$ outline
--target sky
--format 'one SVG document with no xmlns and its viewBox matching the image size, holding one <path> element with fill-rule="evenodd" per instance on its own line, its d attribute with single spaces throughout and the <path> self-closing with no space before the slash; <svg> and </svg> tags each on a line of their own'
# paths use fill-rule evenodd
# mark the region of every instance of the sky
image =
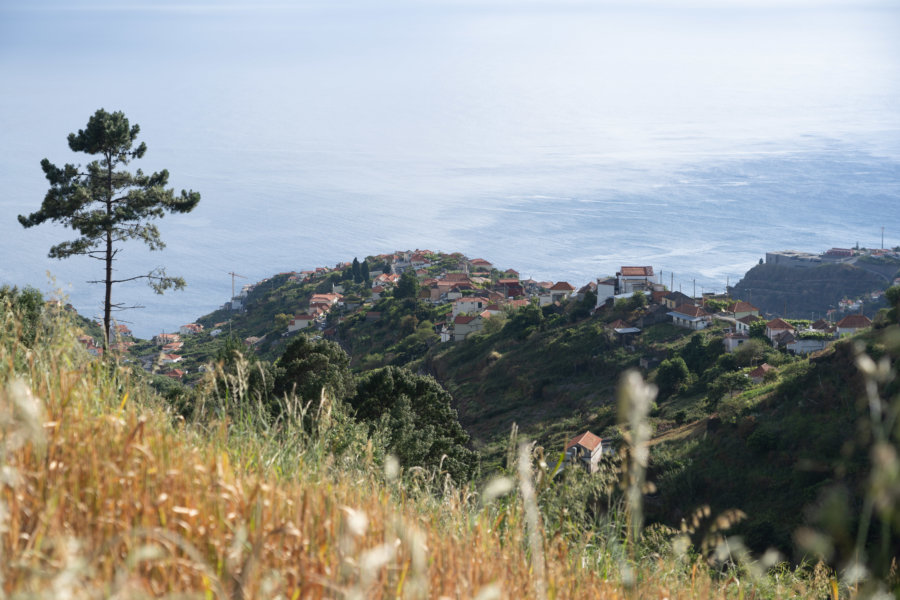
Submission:
<svg viewBox="0 0 900 600">
<path fill-rule="evenodd" d="M 188 290 L 159 298 L 123 285 L 121 298 L 148 306 L 127 316 L 142 333 L 174 328 L 227 300 L 232 270 L 254 281 L 280 271 L 309 268 L 392 250 L 421 247 L 479 255 L 539 278 L 583 283 L 628 263 L 646 261 L 711 287 L 740 276 L 770 245 L 814 251 L 871 238 L 879 228 L 865 213 L 887 212 L 897 198 L 900 145 L 900 12 L 893 2 L 634 1 L 347 1 L 278 3 L 0 2 L 0 126 L 4 143 L 0 164 L 4 216 L 0 224 L 0 283 L 62 288 L 85 315 L 97 311 L 96 265 L 84 260 L 51 261 L 45 251 L 68 234 L 49 225 L 23 231 L 14 216 L 35 210 L 47 189 L 38 162 L 84 162 L 64 142 L 96 109 L 121 110 L 140 127 L 149 151 L 140 166 L 145 170 L 169 168 L 173 187 L 199 190 L 204 198 L 194 213 L 159 222 L 167 248 L 162 254 L 127 247 L 120 267 L 129 274 L 162 265 L 188 278 Z M 751 211 L 761 231 L 743 236 L 723 234 L 746 221 Z"/>
</svg>

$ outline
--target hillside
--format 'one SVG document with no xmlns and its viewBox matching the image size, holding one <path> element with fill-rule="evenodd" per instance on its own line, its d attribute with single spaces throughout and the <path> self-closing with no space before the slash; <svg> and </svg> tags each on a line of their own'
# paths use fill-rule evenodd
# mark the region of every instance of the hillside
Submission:
<svg viewBox="0 0 900 600">
<path fill-rule="evenodd" d="M 888 275 L 851 264 L 824 264 L 814 267 L 802 268 L 766 263 L 753 266 L 730 291 L 732 296 L 746 299 L 766 314 L 777 315 L 784 317 L 816 320 L 823 317 L 830 311 L 839 310 L 841 300 L 868 298 L 860 309 L 871 318 L 885 304 L 871 300 L 870 293 L 884 290 L 900 270 L 900 264 L 887 265 Z"/>
<path fill-rule="evenodd" d="M 495 269 L 473 278 L 455 271 L 464 256 L 431 254 L 444 263 L 407 280 L 423 284 L 401 292 L 398 277 L 394 291 L 376 293 L 350 281 L 348 265 L 304 277 L 283 273 L 251 287 L 242 296 L 243 310 L 220 310 L 199 320 L 206 330 L 185 340 L 185 355 L 210 360 L 222 342 L 210 333 L 228 325 L 278 381 L 283 349 L 299 340 L 335 340 L 349 353 L 348 366 L 360 378 L 385 367 L 405 367 L 417 377 L 432 375 L 450 393 L 449 400 L 480 458 L 478 481 L 508 466 L 510 431 L 535 441 L 548 462 L 554 462 L 570 439 L 587 430 L 601 436 L 608 448 L 624 448 L 628 431 L 622 426 L 616 391 L 623 372 L 636 368 L 661 388 L 648 420 L 653 431 L 648 472 L 658 491 L 645 498 L 649 521 L 674 527 L 704 505 L 715 514 L 742 511 L 737 530 L 755 551 L 774 547 L 799 562 L 803 557 L 795 535 L 816 522 L 809 512 L 841 469 L 857 474 L 842 481 L 858 510 L 868 471 L 858 455 L 850 462 L 841 452 L 861 421 L 850 411 L 863 389 L 845 342 L 809 360 L 774 347 L 762 328 L 752 326 L 750 340 L 737 352 L 726 352 L 725 341 L 735 323 L 727 317 L 712 319 L 700 333 L 672 325 L 659 296 L 653 301 L 642 295 L 610 302 L 596 311 L 591 293 L 539 306 L 539 296 L 524 304 L 510 304 L 482 318 L 482 328 L 455 342 L 441 342 L 459 302 L 490 295 L 506 276 Z M 314 294 L 341 290 L 345 302 L 331 306 L 315 328 L 286 333 L 284 326 L 288 315 L 306 308 Z M 455 302 L 426 298 L 426 285 L 436 286 L 448 272 L 470 285 Z M 391 443 L 414 449 L 414 429 L 405 431 L 404 406 L 397 405 L 398 435 L 390 434 Z M 772 370 L 763 382 L 750 382 L 749 373 L 764 362 Z M 705 299 L 710 312 L 722 310 L 728 299 Z M 170 389 L 166 393 L 184 407 L 190 396 Z M 882 346 L 873 341 L 868 350 L 877 356 Z M 797 329 L 809 328 L 810 322 L 792 320 Z M 832 334 L 807 331 L 802 334 L 825 338 Z M 825 410 L 808 415 L 811 405 Z M 772 494 L 759 492 L 768 489 L 784 491 Z"/>
<path fill-rule="evenodd" d="M 590 478 L 573 469 L 554 479 L 526 444 L 520 447 L 516 480 L 497 478 L 484 487 L 456 487 L 436 473 L 399 469 L 337 403 L 308 419 L 302 414 L 270 422 L 249 405 L 228 408 L 239 397 L 217 392 L 219 375 L 195 386 L 196 398 L 206 408 L 189 420 L 177 417 L 146 384 L 142 371 L 90 357 L 75 340 L 81 333 L 66 313 L 39 310 L 0 289 L 0 473 L 0 553 L 0 586 L 8 597 L 55 597 L 360 598 L 533 598 L 734 597 L 735 593 L 777 598 L 826 596 L 837 584 L 822 564 L 813 572 L 780 568 L 776 578 L 739 553 L 726 560 L 685 551 L 679 532 L 631 525 L 625 515 L 640 512 L 640 504 L 630 500 L 626 513 L 612 473 Z M 841 583 L 841 593 L 855 595 L 858 588 Z"/>
</svg>

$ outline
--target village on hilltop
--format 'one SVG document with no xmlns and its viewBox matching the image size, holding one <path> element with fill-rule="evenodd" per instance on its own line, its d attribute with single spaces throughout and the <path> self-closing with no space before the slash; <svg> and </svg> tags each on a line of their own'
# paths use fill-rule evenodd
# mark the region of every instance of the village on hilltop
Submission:
<svg viewBox="0 0 900 600">
<path fill-rule="evenodd" d="M 489 320 L 498 315 L 508 314 L 533 304 L 539 307 L 576 301 L 583 302 L 588 294 L 594 295 L 593 313 L 641 293 L 645 307 L 631 323 L 618 318 L 607 326 L 624 343 L 650 325 L 666 322 L 691 330 L 704 330 L 715 320 L 724 324 L 724 348 L 732 353 L 750 339 L 751 327 L 761 327 L 775 347 L 800 356 L 823 350 L 836 339 L 872 325 L 869 318 L 861 314 L 848 314 L 836 322 L 820 319 L 800 328 L 776 315 L 763 315 L 749 302 L 733 299 L 724 294 L 704 293 L 697 297 L 668 289 L 652 266 L 623 266 L 613 275 L 601 277 L 578 288 L 566 281 L 539 281 L 521 278 L 515 269 L 500 269 L 484 258 L 469 258 L 459 253 L 449 255 L 428 250 L 416 250 L 377 255 L 368 259 L 386 267 L 371 279 L 366 272 L 370 292 L 367 298 L 344 297 L 344 285 L 335 282 L 328 293 L 313 293 L 306 305 L 294 311 L 281 334 L 286 338 L 311 328 L 326 336 L 333 335 L 335 325 L 351 314 L 362 313 L 369 322 L 382 316 L 371 308 L 384 296 L 393 292 L 406 272 L 414 274 L 418 285 L 417 300 L 438 305 L 451 305 L 446 320 L 433 324 L 442 344 L 460 342 L 483 331 Z M 159 351 L 141 358 L 143 368 L 180 380 L 186 373 L 179 366 L 184 338 L 205 331 L 199 323 L 181 325 L 178 332 L 160 333 L 151 339 Z M 788 251 L 766 253 L 767 262 L 805 267 L 825 261 L 853 261 L 862 256 L 886 256 L 900 259 L 900 252 L 834 248 L 820 255 Z M 352 264 L 346 261 L 335 266 L 277 274 L 298 285 L 321 282 L 336 272 L 345 272 Z M 110 351 L 125 353 L 135 344 L 128 327 L 117 323 L 111 333 Z M 247 311 L 247 297 L 266 280 L 246 285 L 221 308 L 230 312 Z M 103 352 L 102 344 L 86 334 L 79 340 L 96 356 Z M 217 322 L 207 334 L 213 338 L 222 334 L 228 321 Z M 859 306 L 860 299 L 844 299 L 841 308 L 847 313 Z M 243 340 L 249 348 L 259 344 L 264 338 L 251 335 Z"/>
</svg>

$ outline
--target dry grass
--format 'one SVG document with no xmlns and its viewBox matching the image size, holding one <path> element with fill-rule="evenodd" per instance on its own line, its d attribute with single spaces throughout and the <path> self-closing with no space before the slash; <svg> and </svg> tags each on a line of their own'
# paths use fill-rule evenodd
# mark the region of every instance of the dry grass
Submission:
<svg viewBox="0 0 900 600">
<path fill-rule="evenodd" d="M 502 483 L 483 497 L 470 488 L 443 487 L 433 476 L 398 477 L 390 462 L 386 473 L 364 448 L 349 458 L 323 455 L 319 447 L 292 447 L 290 456 L 284 456 L 284 439 L 266 438 L 231 422 L 203 428 L 174 419 L 129 371 L 91 360 L 82 353 L 68 328 L 56 323 L 28 350 L 7 335 L 0 355 L 0 598 L 101 598 L 178 597 L 217 598 L 708 598 L 828 596 L 828 573 L 801 579 L 789 573 L 781 584 L 771 579 L 763 586 L 750 580 L 712 575 L 702 560 L 654 555 L 616 559 L 616 570 L 600 569 L 588 534 L 583 540 L 547 539 L 529 501 L 529 515 L 519 494 L 488 498 L 504 491 Z M 269 459 L 293 463 L 288 475 Z"/>
</svg>

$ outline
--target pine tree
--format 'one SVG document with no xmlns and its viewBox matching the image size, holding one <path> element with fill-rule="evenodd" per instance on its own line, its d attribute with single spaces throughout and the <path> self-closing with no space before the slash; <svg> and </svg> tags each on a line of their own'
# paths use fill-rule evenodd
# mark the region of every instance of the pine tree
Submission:
<svg viewBox="0 0 900 600">
<path fill-rule="evenodd" d="M 366 260 L 361 263 L 361 274 L 363 283 L 368 283 L 370 279 L 370 274 L 369 267 Z"/>
<path fill-rule="evenodd" d="M 169 175 L 167 170 L 147 175 L 138 169 L 134 174 L 122 168 L 146 153 L 146 143 L 132 148 L 140 129 L 136 123 L 132 127 L 122 111 L 110 113 L 100 108 L 89 120 L 86 128 L 68 136 L 70 150 L 100 157 L 82 168 L 71 163 L 58 168 L 46 158 L 40 163 L 50 187 L 39 210 L 27 216 L 18 215 L 19 222 L 27 228 L 49 221 L 58 222 L 77 231 L 80 237 L 50 247 L 49 257 L 62 259 L 75 255 L 85 255 L 104 262 L 105 274 L 103 279 L 88 282 L 104 284 L 104 345 L 108 344 L 112 310 L 126 308 L 121 304 L 112 303 L 112 284 L 143 279 L 159 294 L 170 288 L 181 289 L 186 284 L 181 277 L 169 277 L 162 268 L 153 269 L 149 273 L 114 279 L 113 264 L 122 250 L 121 243 L 130 240 L 141 240 L 153 251 L 164 248 L 158 229 L 150 221 L 164 216 L 166 212 L 186 213 L 192 211 L 200 199 L 200 193 L 182 190 L 177 197 L 172 189 L 166 189 Z"/>
<path fill-rule="evenodd" d="M 352 270 L 353 278 L 354 282 L 358 283 L 362 283 L 362 277 L 360 265 L 358 260 L 355 256 L 352 263 Z"/>
</svg>

